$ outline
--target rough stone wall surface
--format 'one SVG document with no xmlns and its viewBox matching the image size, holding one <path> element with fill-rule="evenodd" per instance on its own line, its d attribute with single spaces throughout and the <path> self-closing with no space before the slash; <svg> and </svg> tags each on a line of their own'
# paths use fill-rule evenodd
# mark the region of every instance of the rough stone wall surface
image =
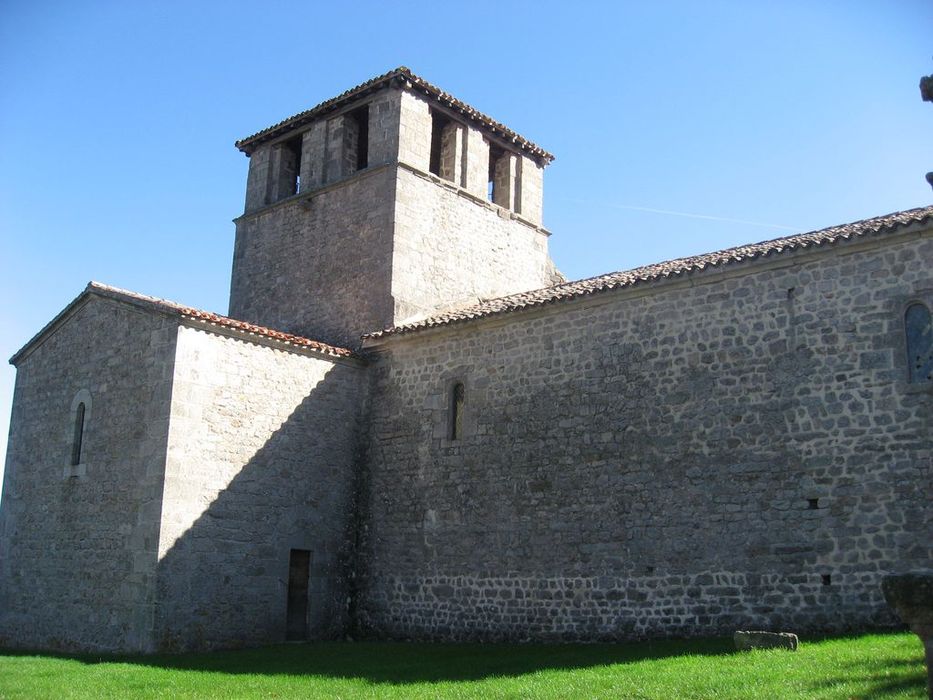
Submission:
<svg viewBox="0 0 933 700">
<path fill-rule="evenodd" d="M 270 182 L 273 170 L 272 159 L 273 147 L 267 144 L 259 148 L 251 155 L 248 170 L 245 204 L 245 211 L 249 212 L 260 208 L 269 203 Z"/>
<path fill-rule="evenodd" d="M 489 171 L 489 145 L 481 131 L 471 126 L 466 126 L 466 145 L 465 188 L 473 195 L 483 200 L 487 199 L 488 195 Z M 541 225 L 541 220 L 530 220 L 536 224 Z"/>
<path fill-rule="evenodd" d="M 430 107 L 427 101 L 406 91 L 398 91 L 399 128 L 398 147 L 395 155 L 398 161 L 409 165 L 423 172 L 429 172 L 430 168 L 431 138 L 433 123 Z"/>
<path fill-rule="evenodd" d="M 493 198 L 494 203 L 500 206 L 517 211 L 515 194 L 516 176 L 516 154 L 505 152 L 497 159 L 494 165 Z"/>
<path fill-rule="evenodd" d="M 159 552 L 156 639 L 159 649 L 175 650 L 278 643 L 284 640 L 290 549 L 310 550 L 309 627 L 312 638 L 327 638 L 346 630 L 347 573 L 359 412 L 362 405 L 363 369 L 359 364 L 294 353 L 183 326 L 178 337 Z"/>
<path fill-rule="evenodd" d="M 396 180 L 392 167 L 369 169 L 306 197 L 294 198 L 237 219 L 229 314 L 235 318 L 340 345 L 358 346 L 360 334 L 391 325 L 394 316 L 391 297 L 393 204 Z"/>
<path fill-rule="evenodd" d="M 147 651 L 152 649 L 154 590 L 163 471 L 167 436 L 176 324 L 162 316 L 144 313 L 119 303 L 92 297 L 27 356 L 18 366 L 0 522 L 0 645 L 45 649 Z M 81 464 L 71 468 L 75 418 L 71 408 L 78 393 L 87 406 Z"/>
<path fill-rule="evenodd" d="M 543 168 L 526 156 L 521 156 L 520 172 L 521 178 L 520 200 L 522 217 L 532 222 L 540 225 L 543 220 Z"/>
<path fill-rule="evenodd" d="M 441 142 L 440 170 L 439 175 L 442 179 L 452 182 L 461 187 L 465 186 L 465 175 L 463 171 L 463 167 L 466 161 L 466 153 L 464 149 L 466 134 L 465 126 L 455 122 L 450 122 L 443 127 Z"/>
<path fill-rule="evenodd" d="M 397 89 L 390 89 L 377 94 L 367 101 L 369 117 L 368 130 L 368 162 L 370 167 L 392 163 L 396 161 L 399 148 L 400 118 L 399 104 L 401 97 L 401 91 Z"/>
<path fill-rule="evenodd" d="M 455 188 L 440 186 L 437 178 L 399 167 L 396 194 L 395 232 L 392 283 L 396 323 L 454 305 L 476 302 L 477 298 L 489 298 L 550 286 L 552 266 L 548 254 L 546 233 L 512 219 L 509 213 L 494 206 L 467 196 Z"/>
<path fill-rule="evenodd" d="M 318 121 L 302 134 L 302 147 L 300 167 L 300 175 L 301 193 L 323 186 L 326 123 L 322 121 Z M 255 156 L 255 153 L 251 158 L 250 170 L 252 170 L 252 160 Z M 252 211 L 248 206 L 246 212 Z"/>
<path fill-rule="evenodd" d="M 326 135 L 324 172 L 325 182 L 333 182 L 349 174 L 346 166 L 344 155 L 346 144 L 346 123 L 350 121 L 344 114 L 326 120 Z"/>
<path fill-rule="evenodd" d="M 351 115 L 345 115 L 343 122 L 344 137 L 343 138 L 343 154 L 342 175 L 349 175 L 356 172 L 359 154 L 360 140 L 360 135 L 359 122 Z"/>
<path fill-rule="evenodd" d="M 716 273 L 603 295 L 387 342 L 373 373 L 360 622 L 373 635 L 430 639 L 606 639 L 730 633 L 736 629 L 846 630 L 894 623 L 878 588 L 883 572 L 933 565 L 933 522 L 929 503 L 933 464 L 933 389 L 906 384 L 903 314 L 908 299 L 933 295 L 933 237 L 924 236 L 888 236 L 880 245 L 844 245 L 746 267 L 747 274 Z M 462 381 L 466 390 L 463 440 L 449 440 L 449 389 Z"/>
</svg>

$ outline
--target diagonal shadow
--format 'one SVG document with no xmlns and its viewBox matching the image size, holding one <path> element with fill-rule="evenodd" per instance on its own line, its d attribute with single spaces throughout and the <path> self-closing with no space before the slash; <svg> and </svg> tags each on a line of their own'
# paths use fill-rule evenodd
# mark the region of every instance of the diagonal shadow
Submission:
<svg viewBox="0 0 933 700">
<path fill-rule="evenodd" d="M 897 671 L 901 676 L 893 678 L 876 679 L 867 675 L 859 680 L 866 693 L 865 697 L 875 698 L 896 697 L 904 697 L 905 692 L 922 692 L 926 685 L 926 679 L 922 664 L 916 673 L 910 673 L 908 668 L 901 668 Z M 808 685 L 810 692 L 821 697 L 834 688 L 838 688 L 852 681 L 853 677 L 847 673 L 841 673 L 818 680 L 811 681 Z"/>
<path fill-rule="evenodd" d="M 918 698 L 923 693 L 927 682 L 922 644 L 916 644 L 916 655 L 911 658 L 880 658 L 841 660 L 826 668 L 832 672 L 812 679 L 807 685 L 811 693 L 821 696 L 856 680 L 862 687 L 866 697 L 874 698 L 901 697 L 908 693 L 918 693 Z M 858 640 L 860 635 L 821 635 L 812 639 L 811 642 Z M 910 637 L 911 641 L 918 642 L 916 638 Z"/>
<path fill-rule="evenodd" d="M 162 522 L 162 551 L 156 570 L 156 610 L 153 633 L 153 651 L 172 652 L 277 644 L 285 641 L 291 552 L 299 549 L 308 559 L 303 575 L 307 607 L 302 624 L 309 639 L 341 639 L 347 627 L 348 572 L 351 566 L 357 440 L 363 376 L 359 365 L 283 355 L 274 366 L 256 350 L 258 370 L 245 375 L 225 374 L 211 354 L 189 356 L 176 376 L 174 393 L 181 398 L 174 407 Z"/>
</svg>

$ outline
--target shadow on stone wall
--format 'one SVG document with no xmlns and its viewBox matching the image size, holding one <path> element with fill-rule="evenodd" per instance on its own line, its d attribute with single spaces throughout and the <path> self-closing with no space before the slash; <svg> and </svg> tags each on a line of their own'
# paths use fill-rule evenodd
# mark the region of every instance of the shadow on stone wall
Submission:
<svg viewBox="0 0 933 700">
<path fill-rule="evenodd" d="M 356 472 L 361 383 L 357 367 L 337 365 L 322 379 L 163 556 L 157 566 L 154 648 L 162 652 L 250 646 L 284 642 L 290 549 L 310 551 L 308 630 L 310 639 L 331 639 L 345 635 L 352 536 L 353 491 Z M 210 463 L 183 464 L 181 479 L 189 468 L 199 481 Z M 212 445 L 206 461 L 223 462 L 223 445 Z M 188 435 L 186 440 L 216 440 L 216 435 Z M 184 500 L 196 503 L 198 494 L 189 492 Z M 252 430 L 248 416 L 241 430 Z M 166 509 L 163 519 L 173 517 Z"/>
</svg>

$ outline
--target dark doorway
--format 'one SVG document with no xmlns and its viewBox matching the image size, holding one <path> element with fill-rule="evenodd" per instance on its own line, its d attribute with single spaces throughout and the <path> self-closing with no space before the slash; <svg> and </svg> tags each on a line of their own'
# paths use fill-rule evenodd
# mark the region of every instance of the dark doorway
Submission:
<svg viewBox="0 0 933 700">
<path fill-rule="evenodd" d="M 293 549 L 290 552 L 287 603 L 286 640 L 291 641 L 307 640 L 308 636 L 308 593 L 310 558 L 310 551 Z"/>
</svg>

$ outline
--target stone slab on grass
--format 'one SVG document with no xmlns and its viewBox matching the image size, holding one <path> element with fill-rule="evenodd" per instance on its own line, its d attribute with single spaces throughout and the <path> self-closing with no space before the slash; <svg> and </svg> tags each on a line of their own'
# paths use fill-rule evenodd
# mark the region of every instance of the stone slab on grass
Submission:
<svg viewBox="0 0 933 700">
<path fill-rule="evenodd" d="M 748 651 L 754 649 L 764 649 L 781 648 L 796 652 L 798 646 L 798 638 L 796 634 L 790 633 L 775 633 L 763 631 L 736 631 L 733 636 L 735 646 L 738 651 Z"/>
</svg>

